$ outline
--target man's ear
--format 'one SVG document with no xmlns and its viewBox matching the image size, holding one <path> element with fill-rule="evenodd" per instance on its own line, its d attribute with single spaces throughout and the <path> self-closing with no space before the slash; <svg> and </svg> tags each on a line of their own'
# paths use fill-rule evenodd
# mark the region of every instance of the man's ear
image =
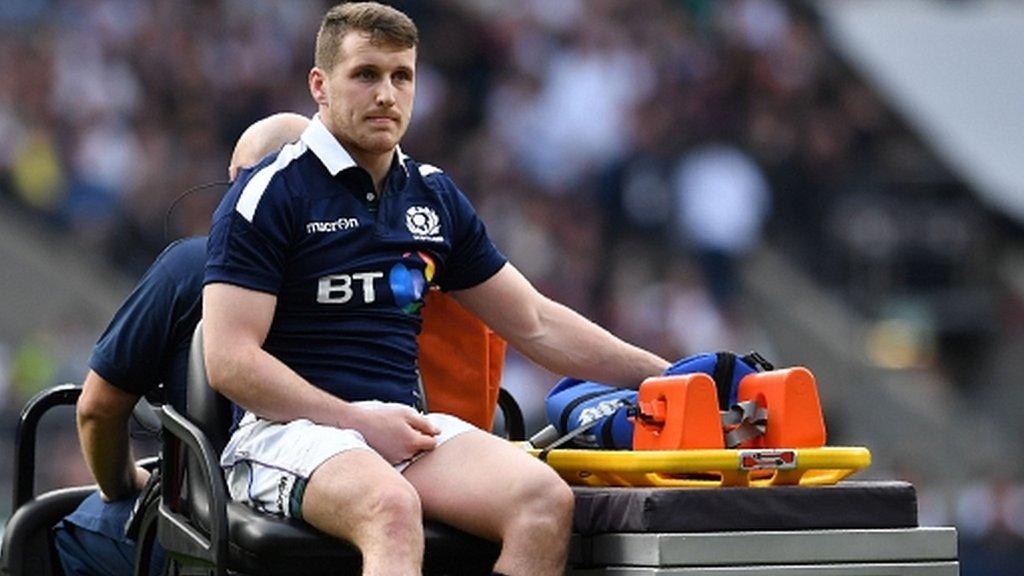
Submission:
<svg viewBox="0 0 1024 576">
<path fill-rule="evenodd" d="M 310 92 L 315 102 L 321 106 L 329 106 L 329 100 L 325 86 L 327 82 L 326 76 L 323 70 L 317 67 L 313 67 L 310 72 L 308 80 Z"/>
</svg>

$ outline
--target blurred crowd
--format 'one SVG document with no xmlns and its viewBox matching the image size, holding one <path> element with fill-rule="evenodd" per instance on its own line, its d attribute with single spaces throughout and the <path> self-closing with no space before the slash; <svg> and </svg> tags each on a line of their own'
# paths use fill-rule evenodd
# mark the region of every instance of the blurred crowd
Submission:
<svg viewBox="0 0 1024 576">
<path fill-rule="evenodd" d="M 982 239 L 958 206 L 936 201 L 925 210 L 892 199 L 885 186 L 934 167 L 870 91 L 829 54 L 806 7 L 769 0 L 523 1 L 450 0 L 431 2 L 396 1 L 421 24 L 422 39 L 416 115 L 404 148 L 452 173 L 488 221 L 496 241 L 542 290 L 668 356 L 742 342 L 745 321 L 737 305 L 736 268 L 765 233 L 838 284 L 862 279 L 857 266 L 914 252 L 916 239 L 926 239 L 913 262 L 927 271 L 906 273 L 913 280 L 932 283 Z M 0 85 L 0 192 L 67 232 L 85 249 L 105 255 L 136 276 L 171 238 L 206 232 L 210 211 L 224 189 L 226 159 L 236 136 L 254 119 L 279 110 L 313 112 L 305 80 L 322 3 L 230 0 L 196 3 L 114 0 L 14 1 L 0 43 L 4 75 Z M 862 292 L 880 289 L 866 279 L 851 284 Z M 215 184 L 174 202 L 188 188 Z"/>
<path fill-rule="evenodd" d="M 744 307 L 735 271 L 766 238 L 828 283 L 844 287 L 853 301 L 878 314 L 877 293 L 899 286 L 956 286 L 981 274 L 971 264 L 989 241 L 980 215 L 946 185 L 952 180 L 871 91 L 830 52 L 808 5 L 776 0 L 443 0 L 391 2 L 417 20 L 421 33 L 416 110 L 403 150 L 446 170 L 474 202 L 496 243 L 543 292 L 583 312 L 624 337 L 671 358 L 708 350 L 757 348 L 765 339 Z M 327 3 L 278 0 L 9 0 L 0 10 L 0 200 L 72 236 L 83 249 L 103 255 L 136 278 L 169 239 L 204 232 L 225 185 L 219 183 L 178 198 L 194 185 L 225 182 L 227 160 L 234 140 L 251 121 L 277 111 L 315 112 L 306 85 L 316 27 Z M 11 408 L 62 371 L 83 371 L 92 334 L 79 338 L 81 350 L 48 360 L 28 344 L 0 349 Z M 514 356 L 508 369 L 507 382 L 554 381 Z"/>
</svg>

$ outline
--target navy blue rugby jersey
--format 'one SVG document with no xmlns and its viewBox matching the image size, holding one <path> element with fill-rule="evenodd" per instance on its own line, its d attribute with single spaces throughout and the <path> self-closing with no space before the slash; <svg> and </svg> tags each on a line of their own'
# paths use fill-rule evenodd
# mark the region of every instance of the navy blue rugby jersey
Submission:
<svg viewBox="0 0 1024 576">
<path fill-rule="evenodd" d="M 204 265 L 206 258 L 206 237 L 196 237 L 176 241 L 166 248 L 147 271 L 134 290 L 117 312 L 93 349 L 89 362 L 90 368 L 113 385 L 132 394 L 149 395 L 163 382 L 166 392 L 166 400 L 182 412 L 185 406 L 185 384 L 189 346 L 194 329 L 201 315 L 201 297 Z"/>
<path fill-rule="evenodd" d="M 449 291 L 472 287 L 493 276 L 507 261 L 493 245 L 469 201 L 446 174 L 431 165 L 420 165 L 399 151 L 385 180 L 384 192 L 378 199 L 368 172 L 358 166 L 316 116 L 298 141 L 269 157 L 235 183 L 215 213 L 209 241 L 205 283 L 227 283 L 276 295 L 277 305 L 264 348 L 314 385 L 348 401 L 374 399 L 415 405 L 417 401 L 417 335 L 420 331 L 422 298 L 430 283 Z"/>
</svg>

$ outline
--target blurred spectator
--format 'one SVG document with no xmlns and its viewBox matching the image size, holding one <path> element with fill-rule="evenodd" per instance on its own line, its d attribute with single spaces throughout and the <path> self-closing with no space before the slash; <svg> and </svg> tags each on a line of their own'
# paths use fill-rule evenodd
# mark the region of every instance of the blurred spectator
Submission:
<svg viewBox="0 0 1024 576">
<path fill-rule="evenodd" d="M 682 243 L 691 246 L 700 262 L 714 300 L 724 309 L 731 309 L 738 290 L 737 266 L 760 242 L 762 225 L 768 213 L 770 201 L 770 190 L 758 165 L 745 153 L 735 146 L 723 143 L 708 143 L 688 152 L 679 162 L 673 178 L 673 187 L 677 196 L 677 232 Z"/>
<path fill-rule="evenodd" d="M 56 382 L 57 364 L 53 356 L 53 350 L 58 346 L 50 340 L 52 335 L 41 332 L 37 332 L 28 336 L 15 351 L 11 364 L 11 378 L 15 393 L 14 397 L 15 405 L 23 404 L 35 394 Z"/>
<path fill-rule="evenodd" d="M 16 197 L 30 207 L 56 217 L 62 208 L 66 197 L 64 172 L 59 160 L 56 144 L 50 134 L 39 128 L 29 128 L 20 138 L 16 137 L 14 151 L 10 159 L 10 177 L 12 191 Z"/>
<path fill-rule="evenodd" d="M 1021 495 L 1024 491 L 1024 485 L 1011 483 L 998 478 L 993 481 L 980 481 L 965 488 L 957 494 L 955 519 L 960 535 L 960 557 L 962 573 L 966 575 L 1009 576 L 1020 573 L 1020 560 L 1024 555 L 1024 535 L 1020 531 L 1019 515 L 1022 511 Z"/>
</svg>

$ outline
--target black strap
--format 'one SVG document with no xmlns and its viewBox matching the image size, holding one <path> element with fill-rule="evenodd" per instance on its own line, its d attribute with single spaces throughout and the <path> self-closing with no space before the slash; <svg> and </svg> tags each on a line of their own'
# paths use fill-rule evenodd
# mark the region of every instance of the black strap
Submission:
<svg viewBox="0 0 1024 576">
<path fill-rule="evenodd" d="M 133 576 L 161 576 L 167 573 L 168 556 L 164 554 L 162 564 L 154 564 L 156 550 L 158 545 L 158 528 L 160 513 L 160 498 L 147 498 L 145 507 L 140 509 L 136 515 L 140 520 L 136 521 L 138 527 L 133 538 L 136 544 Z M 154 492 L 159 494 L 159 488 Z"/>
<path fill-rule="evenodd" d="M 601 431 L 602 445 L 607 448 L 614 448 L 613 427 L 615 418 L 619 410 L 617 410 L 603 420 L 603 424 L 601 426 Z"/>
<path fill-rule="evenodd" d="M 719 410 L 728 410 L 730 406 L 730 401 L 732 385 L 732 381 L 735 373 L 736 355 L 731 352 L 725 351 L 716 353 L 716 361 L 712 376 L 716 386 L 719 408 Z"/>
<path fill-rule="evenodd" d="M 157 501 L 160 497 L 161 475 L 159 466 L 152 470 L 148 480 L 136 500 L 130 515 L 125 525 L 125 534 L 128 539 L 133 541 L 137 540 L 139 533 L 146 511 L 150 504 Z"/>
<path fill-rule="evenodd" d="M 739 359 L 759 372 L 770 371 L 774 370 L 775 368 L 773 364 L 762 356 L 758 351 L 752 351 Z"/>
</svg>

